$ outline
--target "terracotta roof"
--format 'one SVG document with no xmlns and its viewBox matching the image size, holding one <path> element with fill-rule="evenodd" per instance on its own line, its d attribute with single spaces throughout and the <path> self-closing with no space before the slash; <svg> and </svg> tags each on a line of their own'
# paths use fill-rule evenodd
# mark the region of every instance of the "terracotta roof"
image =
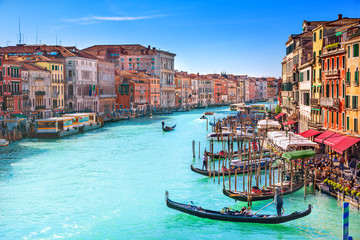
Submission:
<svg viewBox="0 0 360 240">
<path fill-rule="evenodd" d="M 32 64 L 31 63 L 23 62 L 21 68 L 21 69 L 26 70 L 32 70 L 41 71 L 50 72 L 42 68 Z"/>
<path fill-rule="evenodd" d="M 146 47 L 139 44 L 130 44 L 126 45 L 96 45 L 83 49 L 85 51 L 89 53 L 90 54 L 94 54 L 95 56 L 100 55 L 104 55 L 107 53 L 105 52 L 112 53 L 117 53 L 125 55 L 156 55 L 156 52 L 152 49 Z"/>
</svg>

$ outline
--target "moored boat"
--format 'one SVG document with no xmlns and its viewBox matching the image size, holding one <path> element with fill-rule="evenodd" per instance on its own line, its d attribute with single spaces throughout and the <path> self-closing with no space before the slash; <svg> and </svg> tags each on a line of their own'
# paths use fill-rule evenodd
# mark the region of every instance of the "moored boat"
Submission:
<svg viewBox="0 0 360 240">
<path fill-rule="evenodd" d="M 248 166 L 246 162 L 242 161 L 241 162 L 239 161 L 233 160 L 230 168 L 230 172 L 228 169 L 224 168 L 220 171 L 220 173 L 217 171 L 211 171 L 211 174 L 220 175 L 218 174 L 222 175 L 224 174 L 225 176 L 234 175 L 235 173 L 235 169 L 237 172 L 237 174 L 242 174 L 243 170 L 244 167 L 246 172 L 247 170 Z M 194 172 L 205 176 L 209 176 L 209 171 L 194 167 L 191 163 L 191 170 Z M 262 159 L 260 162 L 260 170 L 261 169 L 263 169 L 270 164 L 271 160 L 269 159 Z M 252 170 L 255 171 L 259 164 L 259 163 L 255 163 L 253 164 L 249 164 L 250 167 L 251 165 Z"/>
<path fill-rule="evenodd" d="M 8 146 L 9 145 L 9 141 L 8 141 L 5 139 L 0 139 L 0 146 Z"/>
<path fill-rule="evenodd" d="M 204 115 L 214 115 L 214 112 L 208 111 L 209 112 L 205 112 Z"/>
<path fill-rule="evenodd" d="M 88 131 L 97 129 L 101 127 L 101 123 L 99 122 L 97 118 L 96 113 L 75 113 L 71 114 L 66 114 L 62 116 L 65 117 L 72 117 L 74 120 L 74 124 L 78 126 L 79 130 L 79 132 L 86 132 Z"/>
<path fill-rule="evenodd" d="M 298 219 L 306 216 L 310 214 L 312 206 L 309 204 L 307 209 L 302 211 L 296 211 L 292 213 L 280 216 L 267 214 L 244 214 L 239 211 L 230 210 L 229 208 L 224 208 L 224 211 L 217 211 L 205 209 L 201 208 L 203 207 L 188 204 L 184 204 L 173 201 L 169 199 L 168 193 L 166 190 L 165 197 L 166 203 L 169 208 L 189 214 L 194 216 L 216 220 L 236 222 L 262 223 L 267 224 L 277 224 L 286 222 Z"/>
<path fill-rule="evenodd" d="M 251 200 L 254 201 L 259 201 L 274 198 L 275 194 L 275 192 L 273 188 L 268 188 L 270 189 L 266 189 L 251 193 Z M 227 189 L 223 189 L 223 193 L 224 195 L 239 201 L 244 201 L 244 202 L 248 201 L 248 193 L 246 192 L 240 192 L 232 191 Z M 283 185 L 284 189 L 283 187 L 281 190 L 282 195 L 287 195 L 297 191 L 301 189 L 304 185 L 303 181 L 302 183 L 294 184 L 291 192 L 291 189 L 290 184 L 286 184 L 285 182 Z M 281 185 L 277 186 L 280 187 L 280 186 Z"/>
<path fill-rule="evenodd" d="M 74 124 L 74 118 L 72 117 L 52 117 L 54 118 L 42 119 L 36 120 L 36 132 L 34 136 L 34 137 L 43 138 L 58 138 L 74 134 L 79 133 L 79 129 L 77 125 L 78 124 Z"/>
</svg>

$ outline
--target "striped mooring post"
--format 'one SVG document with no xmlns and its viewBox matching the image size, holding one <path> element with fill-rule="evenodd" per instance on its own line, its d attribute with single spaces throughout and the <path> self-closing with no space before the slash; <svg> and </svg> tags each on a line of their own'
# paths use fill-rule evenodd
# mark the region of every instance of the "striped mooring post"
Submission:
<svg viewBox="0 0 360 240">
<path fill-rule="evenodd" d="M 343 202 L 343 240 L 348 240 L 349 236 L 349 202 Z"/>
</svg>

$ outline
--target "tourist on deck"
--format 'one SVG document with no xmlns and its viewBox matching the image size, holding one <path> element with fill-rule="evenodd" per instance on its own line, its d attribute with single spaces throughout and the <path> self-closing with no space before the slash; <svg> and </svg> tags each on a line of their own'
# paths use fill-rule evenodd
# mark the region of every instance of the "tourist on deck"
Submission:
<svg viewBox="0 0 360 240">
<path fill-rule="evenodd" d="M 202 170 L 204 170 L 204 166 L 207 171 L 207 168 L 208 158 L 205 152 L 203 160 Z"/>
<path fill-rule="evenodd" d="M 276 207 L 277 211 L 277 215 L 280 216 L 282 215 L 283 205 L 283 200 L 279 189 L 276 189 L 276 193 L 274 197 L 274 203 Z"/>
</svg>

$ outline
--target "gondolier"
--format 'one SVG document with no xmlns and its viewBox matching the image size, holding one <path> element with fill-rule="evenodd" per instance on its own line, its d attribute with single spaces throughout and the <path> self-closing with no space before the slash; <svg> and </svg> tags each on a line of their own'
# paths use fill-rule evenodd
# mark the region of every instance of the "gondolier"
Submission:
<svg viewBox="0 0 360 240">
<path fill-rule="evenodd" d="M 280 193 L 280 189 L 278 187 L 276 190 L 276 193 L 274 197 L 274 203 L 276 207 L 277 211 L 277 215 L 280 216 L 282 215 L 283 205 L 283 201 L 282 197 Z"/>
<path fill-rule="evenodd" d="M 207 171 L 208 158 L 206 153 L 205 152 L 203 159 L 203 163 L 202 170 L 204 170 L 204 167 Z"/>
</svg>

